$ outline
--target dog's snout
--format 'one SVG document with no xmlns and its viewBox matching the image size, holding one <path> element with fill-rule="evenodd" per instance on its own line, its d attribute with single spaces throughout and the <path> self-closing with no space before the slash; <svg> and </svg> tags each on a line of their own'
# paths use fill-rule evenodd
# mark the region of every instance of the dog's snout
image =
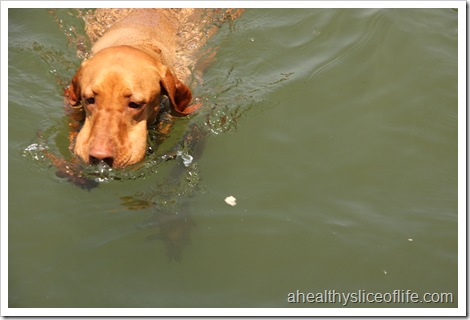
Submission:
<svg viewBox="0 0 470 320">
<path fill-rule="evenodd" d="M 114 158 L 108 157 L 101 159 L 95 157 L 90 155 L 90 160 L 89 158 L 90 164 L 94 165 L 98 164 L 102 162 L 106 163 L 109 167 L 113 167 Z"/>
<path fill-rule="evenodd" d="M 102 162 L 106 163 L 109 167 L 113 167 L 114 160 L 115 158 L 115 154 L 112 148 L 108 147 L 94 147 L 90 149 L 89 156 L 89 162 L 94 165 L 99 163 Z"/>
</svg>

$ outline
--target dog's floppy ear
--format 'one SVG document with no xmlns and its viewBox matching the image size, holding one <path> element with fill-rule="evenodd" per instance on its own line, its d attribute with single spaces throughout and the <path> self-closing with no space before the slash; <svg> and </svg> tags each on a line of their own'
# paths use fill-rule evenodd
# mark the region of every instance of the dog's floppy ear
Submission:
<svg viewBox="0 0 470 320">
<path fill-rule="evenodd" d="M 84 64 L 85 66 L 86 61 L 82 63 L 82 64 L 73 78 L 70 84 L 67 88 L 64 89 L 64 93 L 65 103 L 74 108 L 79 108 L 81 104 L 81 93 L 80 82 L 83 70 Z"/>
<path fill-rule="evenodd" d="M 189 106 L 190 101 L 191 103 L 192 95 L 190 89 L 178 79 L 171 72 L 167 67 L 163 67 L 163 75 L 161 78 L 160 82 L 162 86 L 165 90 L 169 98 L 172 109 L 174 115 L 184 116 L 189 114 L 195 111 L 200 105 L 193 105 Z"/>
<path fill-rule="evenodd" d="M 66 113 L 70 116 L 72 120 L 76 121 L 81 122 L 85 119 L 85 113 L 81 103 L 81 89 L 80 84 L 83 71 L 84 62 L 78 70 L 74 77 L 73 77 L 71 82 L 69 86 L 64 89 L 64 105 Z"/>
</svg>

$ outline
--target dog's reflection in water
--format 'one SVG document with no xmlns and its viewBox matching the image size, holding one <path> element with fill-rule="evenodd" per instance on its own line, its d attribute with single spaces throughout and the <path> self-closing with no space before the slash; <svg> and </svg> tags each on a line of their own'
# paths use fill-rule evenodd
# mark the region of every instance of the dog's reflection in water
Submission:
<svg viewBox="0 0 470 320">
<path fill-rule="evenodd" d="M 160 240 L 165 244 L 167 255 L 170 261 L 181 261 L 183 250 L 189 245 L 191 232 L 195 224 L 190 215 L 185 204 L 173 203 L 172 206 L 176 210 L 171 213 L 155 211 L 151 217 L 139 225 L 141 229 L 152 230 L 152 234 L 145 239 L 151 241 Z M 136 196 L 131 196 L 121 197 L 122 203 L 120 204 L 131 210 L 140 210 L 150 208 L 154 208 L 159 205 L 145 199 L 140 195 Z"/>
<path fill-rule="evenodd" d="M 147 240 L 159 240 L 163 241 L 166 247 L 168 257 L 170 261 L 181 261 L 183 249 L 190 244 L 190 234 L 195 224 L 186 210 L 185 212 L 177 214 L 169 214 L 157 213 L 146 223 L 149 223 L 149 227 L 156 229 L 156 234 L 148 237 Z"/>
</svg>

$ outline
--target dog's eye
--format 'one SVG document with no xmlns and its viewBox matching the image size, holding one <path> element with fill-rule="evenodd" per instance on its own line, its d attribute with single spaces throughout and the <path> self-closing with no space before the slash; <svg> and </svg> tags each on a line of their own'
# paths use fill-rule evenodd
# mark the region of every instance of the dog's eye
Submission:
<svg viewBox="0 0 470 320">
<path fill-rule="evenodd" d="M 144 104 L 134 102 L 130 102 L 128 105 L 129 107 L 133 109 L 137 109 L 141 107 Z"/>
<path fill-rule="evenodd" d="M 86 100 L 87 104 L 94 104 L 95 102 L 95 100 L 92 96 L 91 98 L 87 98 Z"/>
</svg>

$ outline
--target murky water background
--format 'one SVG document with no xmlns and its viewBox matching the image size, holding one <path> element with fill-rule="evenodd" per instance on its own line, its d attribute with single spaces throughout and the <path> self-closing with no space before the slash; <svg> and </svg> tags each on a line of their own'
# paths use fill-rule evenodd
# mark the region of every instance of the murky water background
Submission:
<svg viewBox="0 0 470 320">
<path fill-rule="evenodd" d="M 379 304 L 357 304 L 352 307 L 457 307 L 457 12 L 451 9 L 250 9 L 231 26 L 226 25 L 207 45 L 219 48 L 216 59 L 204 76 L 204 83 L 193 90 L 208 107 L 191 118 L 178 120 L 177 127 L 161 149 L 161 154 L 175 145 L 187 126 L 196 123 L 210 132 L 202 154 L 186 169 L 180 159 L 164 162 L 143 174 L 106 182 L 87 192 L 56 176 L 54 167 L 37 152 L 24 151 L 39 141 L 38 132 L 47 137 L 46 146 L 65 155 L 67 151 L 67 122 L 62 109 L 62 89 L 73 75 L 80 61 L 76 54 L 76 35 L 83 34 L 83 22 L 76 10 L 9 9 L 9 307 L 332 307 L 338 304 L 293 304 L 286 302 L 289 292 L 353 291 L 389 292 L 401 290 L 454 293 L 454 303 L 401 305 Z M 187 234 L 177 261 L 164 237 L 160 212 L 176 211 L 184 219 Z M 237 206 L 228 206 L 223 199 L 231 195 L 237 198 Z M 182 173 L 174 180 L 171 173 L 180 168 Z"/>
</svg>

